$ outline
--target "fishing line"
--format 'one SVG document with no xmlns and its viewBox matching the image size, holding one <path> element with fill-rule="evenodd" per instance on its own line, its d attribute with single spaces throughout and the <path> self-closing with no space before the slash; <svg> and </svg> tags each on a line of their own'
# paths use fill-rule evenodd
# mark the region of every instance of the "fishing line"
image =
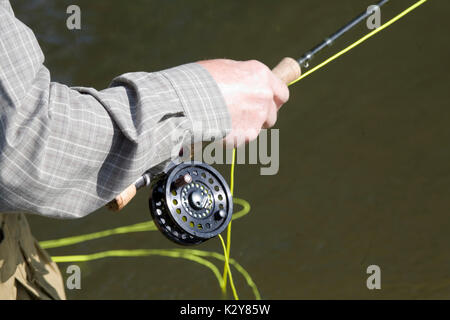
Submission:
<svg viewBox="0 0 450 320">
<path fill-rule="evenodd" d="M 229 247 L 226 247 L 225 243 L 222 236 L 219 233 L 218 238 L 219 238 L 222 245 L 223 251 L 224 249 L 225 265 L 224 270 L 228 273 L 230 281 L 230 285 L 232 290 L 233 295 L 235 300 L 239 300 L 235 287 L 234 282 L 232 276 L 231 270 L 229 266 L 229 255 L 228 251 Z M 222 283 L 224 287 L 226 287 L 226 283 L 225 282 L 227 278 L 226 274 L 224 272 L 224 278 L 222 279 Z"/>
<path fill-rule="evenodd" d="M 232 258 L 229 258 L 229 263 L 236 268 L 241 275 L 246 279 L 247 283 L 252 290 L 255 296 L 256 300 L 260 300 L 262 298 L 261 297 L 256 285 L 248 273 L 237 261 Z M 206 256 L 215 258 L 220 260 L 225 261 L 224 256 L 218 253 L 214 252 L 206 251 L 191 249 L 183 249 L 192 253 L 201 256 Z"/>
<path fill-rule="evenodd" d="M 136 249 L 134 250 L 110 250 L 92 254 L 63 256 L 52 256 L 53 260 L 58 263 L 84 262 L 111 257 L 131 257 L 160 256 L 190 260 L 206 267 L 212 271 L 220 287 L 222 286 L 222 278 L 216 266 L 207 260 L 202 258 L 207 257 L 216 259 L 225 262 L 225 256 L 215 252 L 191 249 L 170 249 L 166 250 L 162 249 Z M 260 300 L 261 296 L 255 283 L 248 272 L 234 259 L 230 257 L 229 262 L 243 277 L 246 281 L 249 287 L 251 288 L 256 300 Z"/>
<path fill-rule="evenodd" d="M 104 258 L 113 257 L 142 257 L 147 256 L 156 255 L 174 258 L 180 258 L 192 261 L 200 264 L 208 268 L 212 271 L 221 286 L 222 280 L 221 275 L 218 269 L 214 264 L 209 261 L 194 254 L 190 254 L 175 250 L 151 249 L 134 249 L 132 250 L 110 250 L 91 254 L 79 255 L 57 256 L 52 256 L 53 261 L 57 263 L 84 262 L 96 260 Z"/>
<path fill-rule="evenodd" d="M 102 238 L 114 235 L 132 233 L 137 232 L 154 231 L 158 230 L 153 221 L 147 221 L 143 222 L 134 224 L 101 231 L 87 234 L 85 234 L 57 239 L 43 241 L 39 242 L 42 248 L 47 249 L 55 248 L 73 245 L 88 241 Z M 237 212 L 233 214 L 232 220 L 240 219 L 246 215 L 250 212 L 251 208 L 250 204 L 245 200 L 240 198 L 234 197 L 233 199 L 233 203 L 239 205 L 243 208 Z"/>
<path fill-rule="evenodd" d="M 235 171 L 236 153 L 236 149 L 234 148 L 233 147 L 232 160 L 230 171 L 230 190 L 232 197 L 234 193 L 234 175 Z M 231 220 L 227 228 L 227 243 L 225 248 L 224 254 L 227 258 L 229 260 L 231 248 L 231 227 L 232 223 Z M 225 263 L 223 275 L 223 282 L 222 290 L 225 295 L 226 293 L 227 277 L 227 273 L 229 269 L 229 265 Z M 234 286 L 234 283 L 232 283 L 231 273 L 230 275 L 230 285 Z M 223 245 L 223 240 L 221 237 L 220 239 Z"/>
</svg>

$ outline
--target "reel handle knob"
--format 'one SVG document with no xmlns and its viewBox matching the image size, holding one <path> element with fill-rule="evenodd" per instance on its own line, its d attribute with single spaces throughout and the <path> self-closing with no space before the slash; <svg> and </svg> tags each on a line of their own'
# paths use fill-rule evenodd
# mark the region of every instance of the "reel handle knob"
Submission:
<svg viewBox="0 0 450 320">
<path fill-rule="evenodd" d="M 185 174 L 185 175 L 176 180 L 173 184 L 175 188 L 179 188 L 187 184 L 189 184 L 193 181 L 192 177 L 188 174 Z"/>
<path fill-rule="evenodd" d="M 272 70 L 272 72 L 287 85 L 292 82 L 299 78 L 301 75 L 301 68 L 299 64 L 295 59 L 287 57 L 284 57 Z"/>
<path fill-rule="evenodd" d="M 123 191 L 113 200 L 109 203 L 107 204 L 107 208 L 113 211 L 119 211 L 123 209 L 135 196 L 137 192 L 137 189 L 134 183 L 133 183 Z"/>
</svg>

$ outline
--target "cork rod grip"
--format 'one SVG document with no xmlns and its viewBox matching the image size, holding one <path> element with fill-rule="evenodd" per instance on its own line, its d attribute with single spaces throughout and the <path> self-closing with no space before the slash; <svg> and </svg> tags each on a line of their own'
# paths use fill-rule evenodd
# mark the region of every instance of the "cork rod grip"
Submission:
<svg viewBox="0 0 450 320">
<path fill-rule="evenodd" d="M 108 209 L 112 210 L 113 211 L 119 211 L 123 209 L 135 196 L 137 192 L 137 190 L 135 185 L 134 183 L 128 187 L 123 191 L 113 200 L 107 205 Z"/>
<path fill-rule="evenodd" d="M 272 69 L 272 72 L 280 79 L 286 84 L 288 84 L 299 78 L 301 75 L 301 69 L 299 64 L 295 59 L 287 57 L 285 57 L 280 61 L 276 67 Z"/>
</svg>

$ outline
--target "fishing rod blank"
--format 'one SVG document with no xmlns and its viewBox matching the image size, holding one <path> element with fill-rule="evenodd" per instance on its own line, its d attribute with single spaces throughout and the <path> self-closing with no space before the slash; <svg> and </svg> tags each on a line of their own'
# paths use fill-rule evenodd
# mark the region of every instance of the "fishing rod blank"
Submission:
<svg viewBox="0 0 450 320">
<path fill-rule="evenodd" d="M 367 10 L 358 16 L 341 28 L 338 31 L 331 35 L 319 44 L 306 53 L 300 58 L 297 60 L 300 66 L 304 68 L 309 68 L 309 63 L 313 58 L 316 54 L 326 47 L 332 45 L 337 39 L 374 13 L 376 11 L 383 5 L 390 0 L 382 0 L 374 6 L 372 10 Z"/>
<path fill-rule="evenodd" d="M 274 74 L 287 84 L 289 84 L 301 77 L 301 67 L 305 68 L 309 68 L 309 63 L 316 54 L 323 49 L 336 41 L 340 37 L 359 23 L 367 18 L 371 15 L 383 5 L 390 0 L 380 0 L 372 10 L 367 10 L 348 23 L 305 54 L 297 60 L 287 57 L 282 59 L 278 65 L 272 70 Z"/>
</svg>

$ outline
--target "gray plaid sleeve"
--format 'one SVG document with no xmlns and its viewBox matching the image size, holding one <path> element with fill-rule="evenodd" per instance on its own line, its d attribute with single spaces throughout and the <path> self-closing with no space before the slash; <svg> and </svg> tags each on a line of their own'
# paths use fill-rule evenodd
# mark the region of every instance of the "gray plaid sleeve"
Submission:
<svg viewBox="0 0 450 320">
<path fill-rule="evenodd" d="M 99 91 L 92 88 L 72 87 L 50 81 L 50 74 L 44 65 L 44 56 L 32 31 L 13 16 L 0 0 L 0 212 L 12 212 L 25 211 L 54 217 L 69 218 L 81 217 L 106 204 L 148 169 L 171 158 L 175 150 L 179 150 L 183 144 L 191 143 L 194 135 L 203 140 L 225 136 L 231 128 L 231 121 L 224 100 L 218 87 L 208 72 L 200 65 L 193 63 L 153 73 L 142 72 L 128 73 L 115 78 L 107 89 Z"/>
<path fill-rule="evenodd" d="M 6 10 L 11 14 L 13 15 L 13 11 L 10 4 L 9 0 L 0 0 L 0 7 L 2 7 Z"/>
</svg>

